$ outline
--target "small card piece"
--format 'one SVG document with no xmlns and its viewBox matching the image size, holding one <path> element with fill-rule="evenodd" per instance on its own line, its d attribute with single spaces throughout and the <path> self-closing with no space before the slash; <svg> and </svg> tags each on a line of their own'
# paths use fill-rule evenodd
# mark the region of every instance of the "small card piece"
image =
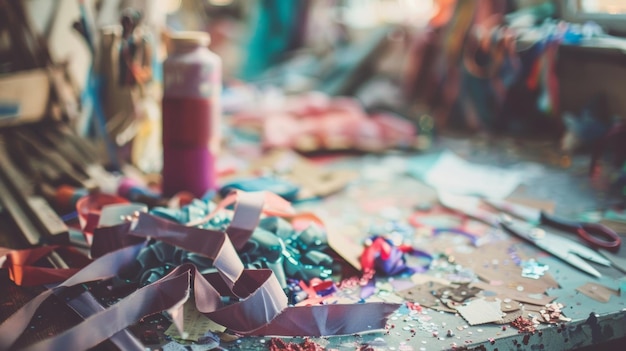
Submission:
<svg viewBox="0 0 626 351">
<path fill-rule="evenodd" d="M 457 310 L 466 321 L 471 325 L 476 325 L 488 323 L 492 323 L 501 321 L 504 315 L 500 308 L 502 302 L 498 300 L 490 302 L 483 299 L 477 299 L 468 302 L 463 305 L 457 307 Z"/>
<path fill-rule="evenodd" d="M 463 302 L 471 298 L 475 297 L 478 293 L 482 291 L 480 288 L 474 287 L 469 287 L 468 284 L 454 284 L 448 287 L 443 287 L 434 292 L 434 295 L 440 298 L 450 299 L 456 302 Z"/>
<path fill-rule="evenodd" d="M 483 290 L 483 292 L 489 292 L 491 296 L 496 296 L 501 299 L 504 300 L 508 299 L 517 301 L 528 304 L 543 306 L 553 301 L 556 297 L 547 296 L 543 294 L 529 293 L 525 291 L 521 291 L 504 286 L 497 286 L 488 284 L 483 282 L 478 281 L 470 284 L 470 286 L 478 288 Z"/>
<path fill-rule="evenodd" d="M 358 174 L 352 170 L 338 169 L 333 170 L 322 167 L 306 158 L 288 149 L 277 149 L 272 151 L 252 164 L 248 172 L 255 174 L 261 171 L 268 171 L 300 186 L 299 199 L 305 199 L 313 197 L 324 197 L 343 189 L 347 184 L 355 179 Z"/>
<path fill-rule="evenodd" d="M 444 190 L 456 194 L 475 195 L 500 199 L 504 198 L 511 194 L 524 179 L 526 172 L 520 169 L 515 170 L 472 163 L 463 159 L 450 151 L 445 151 L 433 160 L 433 155 L 419 156 L 412 159 L 408 166 L 408 172 L 414 176 L 422 180 L 427 184 L 439 190 Z M 459 174 L 464 175 L 459 178 Z"/>
<path fill-rule="evenodd" d="M 505 313 L 505 316 L 499 321 L 495 321 L 494 323 L 499 325 L 508 324 L 512 323 L 515 320 L 520 317 L 522 317 L 525 315 L 525 311 L 521 309 L 514 311 Z"/>
<path fill-rule="evenodd" d="M 198 311 L 195 306 L 194 299 L 190 299 L 183 305 L 183 310 L 185 333 L 187 335 L 181 336 L 179 333 L 174 323 L 165 331 L 165 334 L 180 342 L 198 342 L 206 336 L 207 332 L 224 332 L 226 328 L 212 321 Z"/>
<path fill-rule="evenodd" d="M 447 307 L 435 294 L 438 290 L 446 287 L 446 286 L 436 282 L 430 282 L 428 283 L 419 284 L 407 289 L 396 292 L 397 295 L 408 301 L 421 304 L 421 306 L 438 310 L 454 313 L 455 311 Z"/>
<path fill-rule="evenodd" d="M 609 302 L 612 295 L 616 296 L 620 296 L 620 291 L 595 283 L 589 282 L 575 289 L 576 290 L 591 298 L 600 302 L 607 303 Z"/>
</svg>

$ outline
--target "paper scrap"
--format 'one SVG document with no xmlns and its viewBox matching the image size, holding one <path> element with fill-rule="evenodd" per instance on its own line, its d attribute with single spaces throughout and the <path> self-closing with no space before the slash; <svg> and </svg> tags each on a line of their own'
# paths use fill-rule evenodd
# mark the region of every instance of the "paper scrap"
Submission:
<svg viewBox="0 0 626 351">
<path fill-rule="evenodd" d="M 542 294 L 530 293 L 523 291 L 519 291 L 509 288 L 505 286 L 498 286 L 490 285 L 486 283 L 478 281 L 470 284 L 470 286 L 476 287 L 481 289 L 484 291 L 490 291 L 496 294 L 498 298 L 505 299 L 509 299 L 529 304 L 544 306 L 549 303 L 553 301 L 557 297 L 553 297 Z"/>
<path fill-rule="evenodd" d="M 490 302 L 483 299 L 475 299 L 457 307 L 457 310 L 466 321 L 471 325 L 475 325 L 496 322 L 501 321 L 504 315 L 500 308 L 501 302 L 500 300 L 492 301 Z"/>
<path fill-rule="evenodd" d="M 476 287 L 469 287 L 468 284 L 455 284 L 449 287 L 443 287 L 434 292 L 434 295 L 441 298 L 446 298 L 456 302 L 463 302 L 475 296 L 482 290 Z"/>
<path fill-rule="evenodd" d="M 524 315 L 525 311 L 521 309 L 519 309 L 514 311 L 505 313 L 505 316 L 501 319 L 503 320 L 493 322 L 493 323 L 502 325 L 503 324 L 507 324 L 511 323 L 517 319 L 517 318 L 525 316 Z"/>
<path fill-rule="evenodd" d="M 447 286 L 451 284 L 451 282 L 443 278 L 428 275 L 424 274 L 416 274 L 411 276 L 411 281 L 416 284 L 420 284 L 431 283 L 431 282 L 440 284 L 441 285 Z"/>
<path fill-rule="evenodd" d="M 414 157 L 408 164 L 408 170 L 410 174 L 420 179 L 438 190 L 458 194 L 483 196 L 489 198 L 502 199 L 511 194 L 524 179 L 524 173 L 520 170 L 511 170 L 498 167 L 474 164 L 463 159 L 449 151 L 445 151 L 435 159 L 431 155 Z"/>
<path fill-rule="evenodd" d="M 357 178 L 358 173 L 352 170 L 342 169 L 332 169 L 327 167 L 323 167 L 289 149 L 276 149 L 253 162 L 250 167 L 244 174 L 257 175 L 261 172 L 267 172 L 268 170 L 286 180 L 298 185 L 300 188 L 298 195 L 298 199 L 306 199 L 316 197 L 324 197 L 332 194 L 346 187 L 347 184 Z"/>
<path fill-rule="evenodd" d="M 610 288 L 606 286 L 595 283 L 589 282 L 575 289 L 587 296 L 600 302 L 607 303 L 610 301 L 610 296 L 620 296 L 620 291 Z"/>
<path fill-rule="evenodd" d="M 418 303 L 422 306 L 433 309 L 453 313 L 456 311 L 448 307 L 436 296 L 433 294 L 438 290 L 447 286 L 434 282 L 429 283 L 419 284 L 407 289 L 395 293 L 407 301 Z"/>
<path fill-rule="evenodd" d="M 212 321 L 202 314 L 197 310 L 193 299 L 189 299 L 183 306 L 183 310 L 185 334 L 186 334 L 184 338 L 180 335 L 176 327 L 173 322 L 165 332 L 165 335 L 167 335 L 178 341 L 187 341 L 196 342 L 205 336 L 206 332 L 224 332 L 226 328 Z"/>
<path fill-rule="evenodd" d="M 564 305 L 559 303 L 551 303 L 546 305 L 544 309 L 538 311 L 545 322 L 554 324 L 562 322 L 568 322 L 572 319 L 564 316 L 562 312 Z"/>
</svg>

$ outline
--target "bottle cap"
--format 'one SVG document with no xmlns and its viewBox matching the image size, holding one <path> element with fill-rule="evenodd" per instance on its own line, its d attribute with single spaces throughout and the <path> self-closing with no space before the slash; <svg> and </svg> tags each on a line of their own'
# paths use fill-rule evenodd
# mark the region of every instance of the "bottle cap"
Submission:
<svg viewBox="0 0 626 351">
<path fill-rule="evenodd" d="M 181 32 L 176 32 L 170 35 L 171 41 L 174 47 L 178 47 L 185 46 L 183 47 L 196 46 L 208 46 L 210 42 L 210 36 L 208 33 L 200 31 L 179 31 Z"/>
</svg>

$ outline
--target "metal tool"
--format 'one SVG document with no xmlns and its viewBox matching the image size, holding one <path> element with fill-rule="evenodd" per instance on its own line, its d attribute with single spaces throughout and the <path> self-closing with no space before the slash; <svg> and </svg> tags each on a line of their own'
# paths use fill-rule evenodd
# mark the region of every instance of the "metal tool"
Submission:
<svg viewBox="0 0 626 351">
<path fill-rule="evenodd" d="M 600 273 L 585 260 L 593 262 L 606 266 L 610 266 L 611 262 L 599 253 L 585 245 L 561 235 L 556 234 L 537 226 L 541 221 L 531 222 L 540 218 L 531 217 L 532 211 L 525 207 L 514 208 L 517 210 L 526 209 L 526 213 L 519 212 L 515 213 L 512 206 L 507 202 L 499 203 L 495 201 L 484 200 L 479 198 L 446 194 L 439 194 L 440 201 L 444 206 L 461 212 L 469 216 L 487 223 L 501 227 L 508 232 L 526 240 L 537 247 L 582 271 L 596 277 L 601 277 Z M 499 213 L 495 213 L 480 208 L 481 201 L 487 203 L 493 207 L 497 207 Z M 505 213 L 514 212 L 516 217 L 529 219 L 525 220 L 515 219 Z M 552 221 L 547 223 L 553 225 Z"/>
<path fill-rule="evenodd" d="M 498 210 L 509 214 L 530 223 L 538 225 L 547 225 L 563 231 L 577 235 L 588 244 L 595 248 L 612 249 L 617 249 L 621 244 L 621 238 L 615 231 L 604 225 L 595 223 L 572 221 L 568 221 L 548 214 L 543 211 L 529 207 L 510 203 L 510 202 L 498 200 L 491 200 L 487 199 L 482 201 Z"/>
<path fill-rule="evenodd" d="M 576 268 L 596 277 L 601 277 L 601 274 L 585 260 L 597 263 L 606 266 L 610 266 L 611 262 L 594 250 L 582 244 L 559 235 L 552 233 L 534 225 L 524 221 L 516 220 L 507 215 L 501 215 L 500 224 L 502 228 L 509 232 L 530 242 L 539 248 L 562 260 Z"/>
</svg>

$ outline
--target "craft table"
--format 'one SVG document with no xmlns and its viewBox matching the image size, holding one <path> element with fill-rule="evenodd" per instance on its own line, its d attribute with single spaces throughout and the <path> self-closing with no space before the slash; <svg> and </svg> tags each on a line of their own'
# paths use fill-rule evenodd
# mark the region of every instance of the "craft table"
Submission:
<svg viewBox="0 0 626 351">
<path fill-rule="evenodd" d="M 626 296 L 611 296 L 608 302 L 599 302 L 576 291 L 577 287 L 592 281 L 618 290 L 624 274 L 613 267 L 597 267 L 603 276 L 597 279 L 583 273 L 556 259 L 548 256 L 525 244 L 519 244 L 520 249 L 527 255 L 549 266 L 549 272 L 561 288 L 547 290 L 547 294 L 564 305 L 563 314 L 573 320 L 554 324 L 540 324 L 536 333 L 522 333 L 508 324 L 501 325 L 490 323 L 471 326 L 459 314 L 437 311 L 427 308 L 412 310 L 405 305 L 391 315 L 386 329 L 352 335 L 316 338 L 309 339 L 328 349 L 345 350 L 443 350 L 451 349 L 504 350 L 548 350 L 577 349 L 613 341 L 626 338 Z M 347 188 L 322 200 L 308 201 L 298 204 L 297 209 L 315 211 L 327 224 L 330 241 L 352 240 L 350 234 L 375 222 L 404 221 L 414 209 L 434 199 L 434 191 L 405 172 L 407 161 L 416 155 L 397 152 L 382 155 L 340 156 L 333 162 L 326 162 L 325 166 L 356 170 L 359 175 Z M 500 140 L 494 143 L 467 139 L 444 138 L 430 152 L 446 148 L 471 161 L 509 167 L 524 161 L 540 168 L 539 176 L 529 178 L 525 185 L 516 191 L 521 196 L 553 202 L 555 214 L 568 217 L 605 207 L 612 200 L 605 188 L 594 187 L 586 175 L 587 160 L 583 157 L 567 159 L 568 168 L 562 167 L 564 159 L 551 145 L 538 143 L 519 144 L 510 140 Z M 77 323 L 80 319 L 62 302 L 51 299 L 42 308 L 18 342 L 17 346 L 30 344 L 32 340 L 46 338 Z M 4 271 L 0 277 L 0 321 L 42 290 L 14 287 Z M 167 342 L 162 335 L 171 323 L 163 316 L 157 315 L 145 319 L 131 329 L 151 350 L 163 347 Z M 231 350 L 267 350 L 272 337 L 249 337 L 230 342 L 221 342 L 221 348 Z M 372 300 L 404 302 L 395 289 L 402 278 L 377 279 L 378 289 Z M 449 247 L 459 246 L 474 251 L 469 253 L 487 262 L 492 262 L 480 248 L 472 248 L 460 239 L 451 239 Z M 101 293 L 103 304 L 112 299 L 96 287 L 93 294 L 97 297 Z M 96 349 L 115 349 L 111 343 L 105 342 Z M 293 338 L 284 341 L 301 342 L 303 338 Z M 619 256 L 626 257 L 626 250 L 621 250 Z"/>
</svg>

